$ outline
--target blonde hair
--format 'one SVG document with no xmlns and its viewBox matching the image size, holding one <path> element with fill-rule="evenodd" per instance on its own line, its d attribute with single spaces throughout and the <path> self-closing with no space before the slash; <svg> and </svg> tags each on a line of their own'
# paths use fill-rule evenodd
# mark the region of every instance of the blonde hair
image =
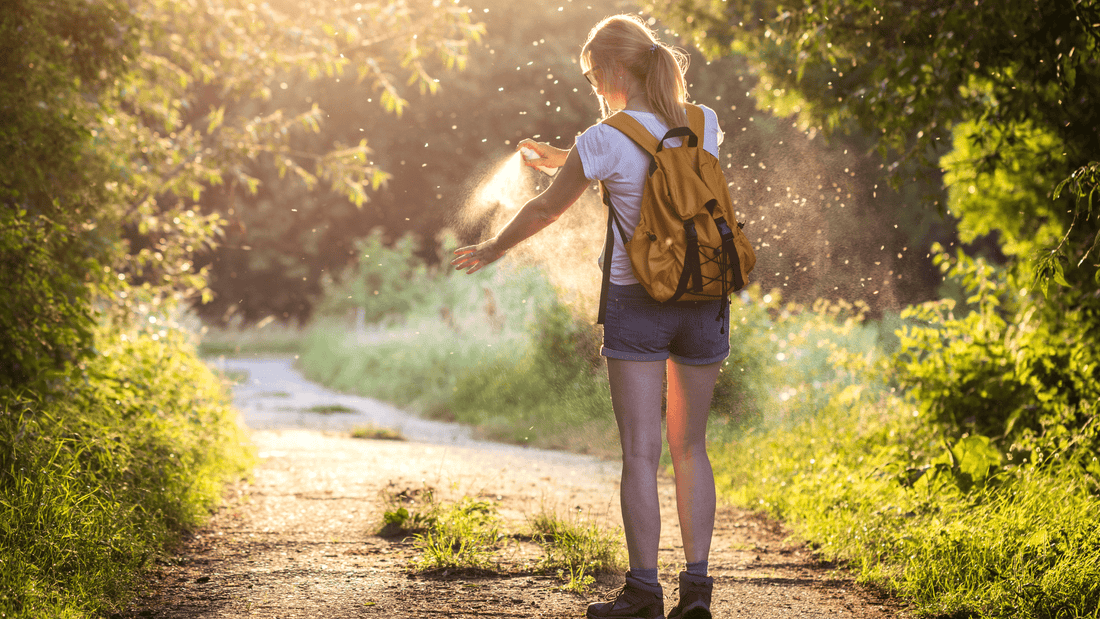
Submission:
<svg viewBox="0 0 1100 619">
<path fill-rule="evenodd" d="M 622 14 L 605 18 L 591 30 L 581 52 L 581 64 L 588 70 L 599 70 L 604 77 L 612 76 L 614 69 L 621 67 L 644 83 L 650 107 L 663 119 L 670 128 L 688 125 L 684 106 L 687 100 L 687 88 L 684 76 L 690 59 L 682 50 L 662 44 L 651 29 L 637 15 Z M 604 118 L 610 114 L 606 101 L 600 99 Z"/>
</svg>

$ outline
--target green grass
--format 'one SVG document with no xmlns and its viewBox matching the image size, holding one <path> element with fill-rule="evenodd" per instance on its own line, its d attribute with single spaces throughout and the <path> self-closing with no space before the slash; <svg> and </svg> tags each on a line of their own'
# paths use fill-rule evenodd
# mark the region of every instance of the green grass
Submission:
<svg viewBox="0 0 1100 619">
<path fill-rule="evenodd" d="M 310 328 L 303 344 L 299 364 L 306 376 L 334 389 L 381 399 L 429 417 L 460 422 L 477 427 L 484 437 L 532 446 L 612 451 L 616 446 L 608 393 L 591 319 L 576 319 L 540 270 L 501 268 L 492 273 L 448 275 L 445 271 L 426 276 L 420 288 L 421 296 L 404 317 L 392 317 L 362 330 L 351 329 L 337 316 L 322 317 Z"/>
<path fill-rule="evenodd" d="M 354 409 L 340 404 L 323 404 L 321 405 L 314 405 L 305 410 L 308 412 L 322 414 L 345 414 L 358 412 Z"/>
<path fill-rule="evenodd" d="M 535 516 L 531 523 L 534 539 L 543 549 L 544 555 L 537 569 L 554 574 L 564 582 L 563 589 L 584 594 L 600 574 L 621 573 L 624 568 L 623 546 L 619 535 L 601 528 L 593 522 L 583 522 L 576 518 L 564 518 L 555 513 L 544 510 Z"/>
<path fill-rule="evenodd" d="M 1044 464 L 1008 463 L 990 469 L 980 485 L 966 467 L 984 457 L 977 444 L 957 443 L 951 446 L 961 456 L 953 466 L 941 439 L 912 416 L 912 408 L 897 398 L 861 397 L 849 402 L 838 401 L 814 418 L 792 428 L 754 431 L 713 450 L 712 457 L 723 495 L 739 504 L 761 508 L 789 523 L 798 537 L 810 541 L 825 558 L 844 560 L 862 580 L 884 586 L 911 601 L 920 615 L 995 617 L 1097 617 L 1100 600 L 1100 505 L 1095 484 L 1078 472 Z"/>
<path fill-rule="evenodd" d="M 393 429 L 374 426 L 375 425 L 367 425 L 353 428 L 350 433 L 351 438 L 364 439 L 405 441 L 405 437 L 398 431 Z"/>
<path fill-rule="evenodd" d="M 224 482 L 241 477 L 253 460 L 223 384 L 196 356 L 179 334 L 170 331 L 140 332 L 103 329 L 97 336 L 98 356 L 56 381 L 52 393 L 0 392 L 0 558 L 0 617 L 95 617 L 120 610 L 133 594 L 145 570 L 183 531 L 202 523 L 219 501 Z"/>
<path fill-rule="evenodd" d="M 421 553 L 414 568 L 421 572 L 455 568 L 460 569 L 491 570 L 495 566 L 494 553 L 504 539 L 500 518 L 492 502 L 464 497 L 461 501 L 446 507 L 441 506 L 436 509 L 430 524 L 425 531 L 414 535 L 414 547 Z"/>
<path fill-rule="evenodd" d="M 387 505 L 377 534 L 385 536 L 411 537 L 419 554 L 411 568 L 419 572 L 450 570 L 501 571 L 500 551 L 512 540 L 530 538 L 542 548 L 543 556 L 530 568 L 539 573 L 553 574 L 562 581 L 564 590 L 585 593 L 598 575 L 621 573 L 624 568 L 623 548 L 619 536 L 575 517 L 564 518 L 555 513 L 543 510 L 529 522 L 530 532 L 506 532 L 494 502 L 466 497 L 450 504 L 437 502 L 431 489 L 392 492 L 385 499 Z"/>
</svg>

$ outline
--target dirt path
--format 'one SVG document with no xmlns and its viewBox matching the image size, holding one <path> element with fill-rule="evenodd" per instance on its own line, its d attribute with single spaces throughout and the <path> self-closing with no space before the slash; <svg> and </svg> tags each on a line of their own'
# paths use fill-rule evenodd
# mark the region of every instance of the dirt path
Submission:
<svg viewBox="0 0 1100 619">
<path fill-rule="evenodd" d="M 583 617 L 585 606 L 618 588 L 616 582 L 601 583 L 586 597 L 559 590 L 559 580 L 530 570 L 540 551 L 532 544 L 513 540 L 497 555 L 501 565 L 495 574 L 418 576 L 409 570 L 417 554 L 409 541 L 375 535 L 389 496 L 431 488 L 438 500 L 453 501 L 468 495 L 494 501 L 510 532 L 524 532 L 528 520 L 543 510 L 581 515 L 614 530 L 622 527 L 617 498 L 617 464 L 574 455 L 479 443 L 468 445 L 354 439 L 336 433 L 297 429 L 255 430 L 252 435 L 262 459 L 251 482 L 238 485 L 207 527 L 184 541 L 176 558 L 156 570 L 147 595 L 119 617 L 198 618 L 239 617 L 343 619 L 353 617 Z M 876 619 L 900 615 L 900 604 L 860 588 L 833 567 L 816 562 L 806 548 L 786 544 L 781 528 L 755 515 L 729 507 L 720 507 L 710 568 L 716 582 L 715 617 L 849 617 Z M 675 577 L 682 557 L 671 479 L 661 481 L 663 527 L 660 559 L 668 609 L 675 603 Z"/>
</svg>

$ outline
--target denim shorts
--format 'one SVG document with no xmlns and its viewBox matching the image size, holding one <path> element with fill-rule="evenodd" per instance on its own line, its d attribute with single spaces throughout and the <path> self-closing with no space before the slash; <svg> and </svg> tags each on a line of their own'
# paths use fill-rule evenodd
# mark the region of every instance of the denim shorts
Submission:
<svg viewBox="0 0 1100 619">
<path fill-rule="evenodd" d="M 641 284 L 619 285 L 611 283 L 609 288 L 604 328 L 604 339 L 601 355 L 611 358 L 635 361 L 659 361 L 669 359 L 684 365 L 704 365 L 723 360 L 729 355 L 729 308 L 727 300 L 719 300 L 661 303 L 650 297 Z"/>
</svg>

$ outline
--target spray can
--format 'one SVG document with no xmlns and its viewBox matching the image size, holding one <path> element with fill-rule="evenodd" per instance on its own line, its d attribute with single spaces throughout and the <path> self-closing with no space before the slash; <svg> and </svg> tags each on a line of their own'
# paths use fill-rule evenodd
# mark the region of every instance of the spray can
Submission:
<svg viewBox="0 0 1100 619">
<path fill-rule="evenodd" d="M 528 147 L 522 147 L 520 151 L 525 160 L 531 160 L 540 158 L 540 155 L 532 149 Z M 558 170 L 558 168 L 553 168 L 541 166 L 535 166 L 537 169 L 550 176 L 554 176 Z"/>
</svg>

